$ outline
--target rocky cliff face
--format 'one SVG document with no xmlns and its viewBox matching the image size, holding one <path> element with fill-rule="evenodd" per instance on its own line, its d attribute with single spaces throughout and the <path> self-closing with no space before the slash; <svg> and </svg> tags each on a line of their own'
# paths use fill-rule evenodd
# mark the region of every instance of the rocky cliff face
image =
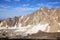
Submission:
<svg viewBox="0 0 60 40">
<path fill-rule="evenodd" d="M 18 29 L 17 32 L 23 32 L 27 34 L 31 34 L 36 33 L 40 30 L 44 32 L 60 32 L 60 8 L 58 9 L 50 9 L 44 8 L 40 8 L 40 9 L 31 14 L 26 15 L 12 18 L 10 18 L 3 20 L 0 24 L 0 28 L 2 29 L 6 28 L 4 29 Z"/>
</svg>

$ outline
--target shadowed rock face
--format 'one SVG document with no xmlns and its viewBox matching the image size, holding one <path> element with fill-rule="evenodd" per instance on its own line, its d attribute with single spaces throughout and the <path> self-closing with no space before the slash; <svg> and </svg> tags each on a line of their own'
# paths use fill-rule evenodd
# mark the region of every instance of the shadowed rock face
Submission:
<svg viewBox="0 0 60 40">
<path fill-rule="evenodd" d="M 0 22 L 1 24 L 1 20 Z"/>
<path fill-rule="evenodd" d="M 60 21 L 60 8 L 58 9 L 50 9 L 44 8 L 40 8 L 40 9 L 31 14 L 17 17 L 11 18 L 9 18 L 1 22 L 0 25 L 2 27 L 16 27 L 14 26 L 18 27 L 28 27 L 26 26 L 31 25 L 31 27 L 34 27 L 34 25 L 39 25 L 37 24 L 43 25 L 47 23 L 48 23 L 48 25 L 45 29 L 44 32 L 48 32 L 47 31 L 50 32 L 58 32 L 56 31 L 60 30 L 60 23 L 59 25 Z M 21 26 L 19 26 L 19 25 L 20 25 Z M 44 28 L 44 27 L 43 26 L 43 28 Z M 48 31 L 48 30 L 49 30 L 50 31 Z"/>
<path fill-rule="evenodd" d="M 10 18 L 6 20 L 8 26 L 11 27 L 18 24 L 19 19 L 17 18 L 19 17 L 14 17 L 16 18 Z"/>
<path fill-rule="evenodd" d="M 2 21 L 4 20 L 0 20 L 0 24 Z"/>
</svg>

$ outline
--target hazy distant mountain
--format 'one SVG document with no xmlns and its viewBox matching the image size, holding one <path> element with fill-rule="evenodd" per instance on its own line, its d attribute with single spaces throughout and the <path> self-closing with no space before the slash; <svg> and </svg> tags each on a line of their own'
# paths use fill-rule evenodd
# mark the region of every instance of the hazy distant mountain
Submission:
<svg viewBox="0 0 60 40">
<path fill-rule="evenodd" d="M 60 8 L 56 9 L 48 9 L 44 7 L 42 8 L 41 8 L 33 13 L 31 14 L 22 16 L 11 18 L 6 19 L 1 22 L 0 25 L 1 28 L 6 27 L 4 28 L 8 28 L 12 29 L 11 28 L 15 29 L 19 29 L 16 31 L 23 32 L 26 34 L 30 34 L 30 35 L 38 32 L 39 30 L 45 32 L 60 32 Z"/>
</svg>

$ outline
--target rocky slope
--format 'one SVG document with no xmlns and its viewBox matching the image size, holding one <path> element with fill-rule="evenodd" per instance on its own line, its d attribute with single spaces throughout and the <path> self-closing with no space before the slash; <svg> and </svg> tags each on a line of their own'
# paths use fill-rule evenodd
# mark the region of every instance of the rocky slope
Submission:
<svg viewBox="0 0 60 40">
<path fill-rule="evenodd" d="M 29 35 L 39 32 L 39 30 L 45 32 L 49 32 L 47 33 L 51 32 L 49 33 L 54 32 L 60 32 L 60 8 L 56 9 L 48 9 L 44 7 L 42 8 L 41 8 L 33 13 L 31 14 L 20 16 L 18 17 L 10 18 L 3 20 L 0 24 L 0 29 L 18 29 L 14 32 L 19 32 L 25 34 L 25 36 L 29 34 Z"/>
</svg>

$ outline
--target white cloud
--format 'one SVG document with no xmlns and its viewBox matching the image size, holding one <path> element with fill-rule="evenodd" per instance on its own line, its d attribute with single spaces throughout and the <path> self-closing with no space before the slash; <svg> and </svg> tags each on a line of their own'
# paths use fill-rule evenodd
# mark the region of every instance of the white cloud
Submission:
<svg viewBox="0 0 60 40">
<path fill-rule="evenodd" d="M 29 1 L 31 0 L 26 0 Z"/>
<path fill-rule="evenodd" d="M 0 4 L 0 7 L 3 8 L 9 8 L 11 6 L 7 6 Z"/>
<path fill-rule="evenodd" d="M 38 3 L 37 5 L 39 6 L 40 4 L 40 6 L 45 4 L 41 3 Z"/>
<path fill-rule="evenodd" d="M 14 10 L 18 10 L 25 11 L 33 10 L 37 10 L 39 8 L 37 7 L 33 8 L 29 7 L 16 7 L 18 8 L 14 8 Z"/>
<path fill-rule="evenodd" d="M 46 5 L 42 3 L 38 3 L 37 6 L 42 7 L 44 7 Z"/>
<path fill-rule="evenodd" d="M 13 8 L 9 7 L 11 8 L 6 9 L 8 8 L 0 8 L 0 14 L 1 12 L 0 16 L 5 18 L 10 17 L 18 16 L 23 15 L 30 14 L 34 12 L 34 11 L 38 9 L 37 7 L 33 8 L 29 7 L 19 7 Z"/>
<path fill-rule="evenodd" d="M 12 1 L 10 0 L 4 0 L 10 2 Z"/>
<path fill-rule="evenodd" d="M 10 11 L 33 11 L 39 9 L 38 7 L 18 7 L 12 8 L 14 7 L 8 6 L 0 5 L 0 7 L 3 7 L 1 8 L 0 9 L 0 11 L 7 11 L 5 10 Z M 25 3 L 23 6 L 29 6 L 29 4 L 26 5 Z"/>
<path fill-rule="evenodd" d="M 53 5 L 59 4 L 60 2 L 48 2 L 46 5 L 46 7 L 51 8 L 53 8 Z M 55 6 L 55 8 L 58 8 L 58 6 Z"/>
<path fill-rule="evenodd" d="M 9 2 L 13 1 L 17 1 L 17 2 L 21 0 L 4 0 Z"/>
<path fill-rule="evenodd" d="M 30 5 L 29 4 L 24 4 L 21 6 L 25 7 Z"/>
<path fill-rule="evenodd" d="M 60 3 L 60 2 L 50 2 L 48 3 L 46 4 L 56 4 Z"/>
<path fill-rule="evenodd" d="M 19 0 L 13 0 L 16 1 L 21 1 Z"/>
</svg>

